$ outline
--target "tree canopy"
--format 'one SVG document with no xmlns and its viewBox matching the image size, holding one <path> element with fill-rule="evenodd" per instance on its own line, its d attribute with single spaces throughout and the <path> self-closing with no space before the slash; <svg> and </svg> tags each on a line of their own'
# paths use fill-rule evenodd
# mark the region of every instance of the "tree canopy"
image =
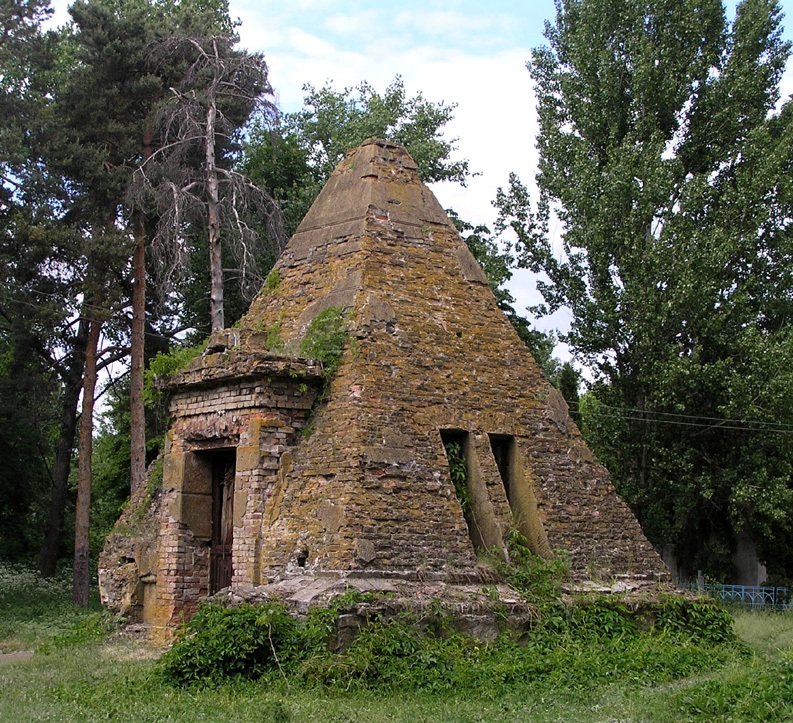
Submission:
<svg viewBox="0 0 793 723">
<path fill-rule="evenodd" d="M 597 378 L 583 410 L 584 430 L 657 547 L 672 546 L 685 570 L 729 577 L 731 553 L 742 534 L 756 543 L 771 572 L 791 574 L 793 459 L 789 443 L 793 422 L 789 404 L 791 353 L 791 164 L 793 156 L 790 104 L 777 111 L 780 78 L 791 47 L 782 40 L 781 13 L 777 0 L 743 0 L 728 24 L 722 0 L 559 0 L 555 21 L 546 26 L 547 45 L 534 50 L 528 65 L 538 96 L 539 201 L 532 210 L 528 191 L 515 175 L 498 197 L 502 228 L 515 231 L 519 262 L 543 275 L 541 315 L 567 306 L 574 317 L 566 341 Z M 557 215 L 563 230 L 558 240 L 550 232 L 550 215 Z"/>
<path fill-rule="evenodd" d="M 443 137 L 444 126 L 453 118 L 455 104 L 427 101 L 421 93 L 408 97 L 401 77 L 397 76 L 381 95 L 365 80 L 355 88 L 334 89 L 329 83 L 319 89 L 305 84 L 304 109 L 255 123 L 244 149 L 241 167 L 248 176 L 271 191 L 281 204 L 287 221 L 288 235 L 292 234 L 336 166 L 348 150 L 371 137 L 393 140 L 405 146 L 417 164 L 421 178 L 426 182 L 447 181 L 464 184 L 469 175 L 468 161 L 452 159 L 456 140 Z"/>
</svg>

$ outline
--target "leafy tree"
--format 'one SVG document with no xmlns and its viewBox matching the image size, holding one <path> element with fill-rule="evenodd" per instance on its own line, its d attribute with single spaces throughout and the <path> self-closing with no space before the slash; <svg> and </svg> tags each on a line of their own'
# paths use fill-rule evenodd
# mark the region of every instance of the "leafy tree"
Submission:
<svg viewBox="0 0 793 723">
<path fill-rule="evenodd" d="M 367 82 L 337 92 L 329 83 L 319 89 L 305 85 L 304 108 L 300 111 L 255 122 L 245 146 L 241 165 L 245 173 L 257 183 L 271 190 L 283 208 L 289 235 L 292 234 L 336 166 L 349 149 L 357 146 L 369 137 L 384 138 L 398 142 L 405 146 L 417 164 L 421 178 L 426 182 L 449 181 L 464 184 L 469 174 L 468 160 L 451 160 L 455 141 L 443 138 L 443 127 L 453 118 L 454 104 L 436 103 L 425 100 L 421 93 L 408 98 L 402 80 L 398 75 L 381 95 Z"/>
<path fill-rule="evenodd" d="M 532 212 L 528 191 L 514 175 L 498 197 L 502 226 L 516 231 L 519 262 L 544 276 L 542 314 L 568 306 L 574 319 L 566 340 L 598 377 L 584 407 L 584 428 L 655 545 L 674 545 L 680 562 L 690 573 L 699 569 L 723 577 L 730 574 L 729 554 L 739 534 L 749 534 L 767 561 L 793 571 L 793 556 L 780 548 L 791 540 L 791 454 L 786 436 L 793 430 L 792 413 L 770 393 L 790 365 L 791 271 L 791 108 L 774 112 L 789 45 L 781 39 L 781 13 L 777 0 L 745 0 L 738 5 L 734 22 L 728 25 L 721 0 L 559 0 L 554 24 L 545 26 L 548 45 L 534 50 L 528 66 L 538 93 L 539 202 Z M 558 246 L 548 229 L 552 211 L 564 230 Z"/>
<path fill-rule="evenodd" d="M 0 292 L 0 334 L 11 355 L 34 351 L 41 364 L 8 364 L 13 373 L 43 373 L 59 398 L 58 433 L 47 437 L 52 484 L 48 520 L 39 560 L 41 571 L 52 575 L 59 552 L 64 509 L 91 320 L 102 321 L 102 348 L 97 347 L 97 370 L 128 354 L 130 289 L 146 278 L 138 267 L 130 274 L 130 253 L 149 228 L 124 204 L 132 173 L 146 155 L 146 143 L 155 144 L 150 118 L 157 99 L 186 69 L 175 64 L 150 67 L 151 41 L 177 31 L 231 31 L 227 3 L 222 0 L 177 2 L 140 0 L 83 0 L 72 5 L 73 23 L 57 32 L 41 34 L 38 23 L 46 16 L 46 3 L 20 2 L 4 3 L 0 17 L 6 25 L 0 43 L 1 101 L 8 110 L 0 124 L 3 182 L 0 201 L 0 249 L 3 286 Z M 140 301 L 133 303 L 133 318 L 140 309 Z"/>
<path fill-rule="evenodd" d="M 35 549 L 41 530 L 40 522 L 46 509 L 41 502 L 46 500 L 52 456 L 52 443 L 57 430 L 57 387 L 53 376 L 44 365 L 38 355 L 25 348 L 21 340 L 14 341 L 3 330 L 0 334 L 0 422 L 4 431 L 0 438 L 0 454 L 3 460 L 0 474 L 0 559 L 18 559 L 26 557 L 31 549 Z"/>
</svg>

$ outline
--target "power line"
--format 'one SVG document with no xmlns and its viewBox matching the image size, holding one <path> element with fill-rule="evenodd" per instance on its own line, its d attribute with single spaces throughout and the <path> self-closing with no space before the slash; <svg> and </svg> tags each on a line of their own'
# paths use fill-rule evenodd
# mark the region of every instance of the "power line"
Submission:
<svg viewBox="0 0 793 723">
<path fill-rule="evenodd" d="M 647 424 L 664 424 L 708 429 L 789 434 L 793 434 L 793 425 L 781 422 L 689 415 L 681 413 L 661 412 L 600 404 L 604 408 L 611 410 L 617 414 L 609 414 L 594 410 L 587 411 L 587 415 L 604 419 L 612 419 L 624 421 L 643 422 Z M 674 419 L 666 419 L 662 416 L 677 417 Z"/>
<path fill-rule="evenodd" d="M 749 423 L 747 420 L 727 418 L 723 417 L 715 417 L 700 415 L 693 415 L 681 413 L 669 412 L 623 407 L 618 407 L 599 402 L 599 406 L 616 411 L 637 413 L 651 415 L 660 415 L 680 418 L 681 419 L 690 419 L 719 422 L 742 423 Z M 793 431 L 793 424 L 789 424 L 781 422 L 754 420 L 750 423 L 777 426 Z M 665 421 L 663 420 L 652 420 L 655 421 Z"/>
<path fill-rule="evenodd" d="M 740 426 L 733 424 L 706 423 L 688 422 L 677 420 L 669 420 L 638 417 L 622 416 L 603 414 L 595 412 L 586 412 L 590 416 L 609 419 L 617 419 L 625 421 L 630 421 L 643 422 L 649 424 L 666 424 L 704 429 L 741 431 L 752 432 L 763 432 L 785 434 L 789 434 L 793 435 L 793 428 L 778 428 L 766 426 Z M 740 423 L 742 420 L 726 420 Z"/>
</svg>

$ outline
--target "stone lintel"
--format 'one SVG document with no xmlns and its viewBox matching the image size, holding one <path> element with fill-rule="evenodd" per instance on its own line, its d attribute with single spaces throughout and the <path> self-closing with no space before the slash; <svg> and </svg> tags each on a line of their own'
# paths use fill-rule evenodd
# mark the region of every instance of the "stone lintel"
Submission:
<svg viewBox="0 0 793 723">
<path fill-rule="evenodd" d="M 158 385 L 163 391 L 172 392 L 193 389 L 220 387 L 227 383 L 267 378 L 276 379 L 291 379 L 318 384 L 324 379 L 322 365 L 318 361 L 261 353 L 229 350 L 197 357 L 181 372 L 158 380 Z"/>
</svg>

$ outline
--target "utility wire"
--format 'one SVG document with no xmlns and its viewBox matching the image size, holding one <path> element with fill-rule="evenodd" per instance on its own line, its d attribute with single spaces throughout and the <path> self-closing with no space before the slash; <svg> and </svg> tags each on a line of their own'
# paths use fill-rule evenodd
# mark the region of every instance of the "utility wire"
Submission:
<svg viewBox="0 0 793 723">
<path fill-rule="evenodd" d="M 618 407 L 599 402 L 599 406 L 608 409 L 616 411 L 637 413 L 651 415 L 660 415 L 680 418 L 720 422 L 743 423 L 747 423 L 747 420 L 736 419 L 732 419 L 721 417 L 715 417 L 700 415 L 693 415 L 681 413 L 656 411 L 654 410 L 644 410 L 636 408 Z M 781 422 L 755 420 L 751 423 L 778 426 L 793 431 L 793 424 L 789 424 Z"/>
<path fill-rule="evenodd" d="M 750 424 L 757 425 L 759 422 L 745 423 L 741 426 L 743 420 L 719 420 L 725 422 L 731 422 L 731 424 L 690 422 L 679 420 L 668 420 L 642 417 L 618 415 L 604 414 L 596 412 L 586 412 L 591 416 L 600 418 L 642 422 L 649 424 L 666 424 L 699 428 L 705 429 L 776 433 L 793 435 L 793 427 L 779 428 L 764 426 L 746 426 Z M 758 424 L 766 424 L 762 422 Z"/>
</svg>

